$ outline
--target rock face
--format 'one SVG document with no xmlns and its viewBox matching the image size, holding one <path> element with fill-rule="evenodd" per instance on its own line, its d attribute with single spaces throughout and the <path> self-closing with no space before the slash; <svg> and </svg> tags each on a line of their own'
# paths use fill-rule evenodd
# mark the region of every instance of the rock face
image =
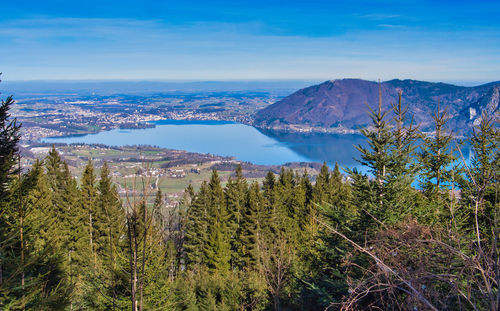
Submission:
<svg viewBox="0 0 500 311">
<path fill-rule="evenodd" d="M 345 132 L 369 125 L 368 107 L 377 109 L 379 93 L 379 83 L 375 82 L 357 79 L 343 79 L 324 82 L 318 85 L 302 89 L 259 111 L 255 116 L 254 125 L 258 127 L 300 131 L 314 130 L 336 132 Z M 384 110 L 393 110 L 391 105 L 398 102 L 398 92 L 402 91 L 403 104 L 409 107 L 408 112 L 421 127 L 425 131 L 432 131 L 432 114 L 437 110 L 438 99 L 442 109 L 447 109 L 450 115 L 449 127 L 455 134 L 464 134 L 470 131 L 472 125 L 478 123 L 482 112 L 486 111 L 491 114 L 499 110 L 500 81 L 473 87 L 465 87 L 442 83 L 435 83 L 412 80 L 400 80 L 396 79 L 380 83 L 380 87 L 382 95 L 382 106 Z"/>
</svg>

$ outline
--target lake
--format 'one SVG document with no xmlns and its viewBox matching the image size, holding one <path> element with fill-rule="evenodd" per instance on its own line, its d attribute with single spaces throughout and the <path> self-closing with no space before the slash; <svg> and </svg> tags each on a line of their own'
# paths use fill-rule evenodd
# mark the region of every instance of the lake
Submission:
<svg viewBox="0 0 500 311">
<path fill-rule="evenodd" d="M 52 143 L 72 143 L 103 144 L 113 146 L 138 145 L 149 145 L 200 153 L 208 153 L 225 156 L 233 156 L 238 160 L 265 165 L 278 165 L 290 162 L 321 162 L 325 161 L 331 165 L 337 162 L 344 167 L 351 167 L 357 164 L 353 159 L 358 153 L 353 145 L 365 143 L 363 137 L 359 135 L 345 135 L 312 133 L 308 134 L 296 133 L 286 133 L 257 129 L 251 126 L 232 122 L 218 121 L 165 120 L 155 122 L 156 128 L 140 129 L 116 129 L 95 134 L 46 138 L 42 141 Z"/>
</svg>

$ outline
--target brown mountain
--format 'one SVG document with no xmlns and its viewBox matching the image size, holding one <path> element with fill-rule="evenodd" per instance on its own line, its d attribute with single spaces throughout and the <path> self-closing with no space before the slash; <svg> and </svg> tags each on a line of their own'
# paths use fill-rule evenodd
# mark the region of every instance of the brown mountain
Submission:
<svg viewBox="0 0 500 311">
<path fill-rule="evenodd" d="M 291 130 L 306 130 L 337 131 L 350 130 L 369 125 L 368 106 L 375 110 L 378 104 L 379 82 L 356 79 L 340 79 L 326 82 L 300 90 L 261 110 L 255 116 L 254 125 L 258 127 Z M 437 104 L 439 99 L 442 109 L 448 109 L 451 118 L 449 124 L 450 128 L 457 134 L 462 134 L 468 132 L 473 124 L 478 122 L 483 110 L 491 114 L 499 109 L 500 81 L 472 87 L 465 87 L 442 83 L 436 83 L 412 80 L 400 80 L 396 79 L 380 83 L 382 94 L 383 109 L 391 110 L 391 103 L 396 103 L 398 99 L 398 92 L 403 91 L 403 104 L 409 105 L 409 113 L 414 116 L 415 121 L 421 124 L 423 130 L 432 131 L 432 113 L 436 111 Z"/>
</svg>

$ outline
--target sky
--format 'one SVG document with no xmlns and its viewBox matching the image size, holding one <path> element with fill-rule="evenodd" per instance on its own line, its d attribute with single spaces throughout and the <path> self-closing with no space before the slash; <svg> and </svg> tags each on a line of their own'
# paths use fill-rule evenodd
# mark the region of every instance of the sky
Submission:
<svg viewBox="0 0 500 311">
<path fill-rule="evenodd" d="M 181 0 L 173 1 L 90 0 L 80 1 L 30 0 L 22 1 L 0 0 L 0 70 L 3 80 L 166 80 L 323 80 L 343 78 L 359 78 L 372 80 L 413 79 L 468 84 L 500 80 L 500 1 L 433 1 L 421 0 L 377 1 L 336 1 L 332 0 L 286 1 L 265 0 L 231 1 L 220 0 L 204 1 Z"/>
</svg>

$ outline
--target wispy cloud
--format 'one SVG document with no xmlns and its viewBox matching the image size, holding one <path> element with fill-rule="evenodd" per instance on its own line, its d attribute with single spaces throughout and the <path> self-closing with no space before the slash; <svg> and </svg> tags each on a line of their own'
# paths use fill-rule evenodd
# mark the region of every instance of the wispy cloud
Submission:
<svg viewBox="0 0 500 311">
<path fill-rule="evenodd" d="M 408 29 L 408 26 L 406 25 L 390 24 L 379 24 L 376 26 L 384 28 L 401 29 Z"/>
<path fill-rule="evenodd" d="M 372 13 L 374 14 L 370 14 L 360 15 L 360 17 L 365 19 L 378 21 L 383 20 L 393 19 L 397 18 L 401 18 L 403 16 L 400 14 L 392 14 L 376 13 Z"/>
<path fill-rule="evenodd" d="M 39 16 L 4 21 L 0 30 L 0 39 L 8 49 L 0 49 L 0 68 L 6 79 L 44 79 L 48 78 L 69 79 L 137 78 L 176 79 L 241 79 L 274 78 L 324 79 L 340 77 L 358 77 L 371 79 L 401 77 L 435 80 L 439 79 L 450 80 L 462 76 L 470 80 L 479 78 L 498 80 L 500 71 L 500 47 L 497 29 L 470 29 L 458 32 L 447 30 L 432 30 L 398 23 L 399 15 L 364 16 L 363 17 L 378 20 L 394 19 L 395 23 L 375 23 L 373 27 L 355 27 L 348 31 L 336 32 L 321 36 L 307 36 L 300 33 L 290 33 L 286 34 L 268 30 L 270 26 L 260 21 L 231 22 L 203 21 L 172 23 L 164 19 L 104 18 L 78 18 Z"/>
</svg>

